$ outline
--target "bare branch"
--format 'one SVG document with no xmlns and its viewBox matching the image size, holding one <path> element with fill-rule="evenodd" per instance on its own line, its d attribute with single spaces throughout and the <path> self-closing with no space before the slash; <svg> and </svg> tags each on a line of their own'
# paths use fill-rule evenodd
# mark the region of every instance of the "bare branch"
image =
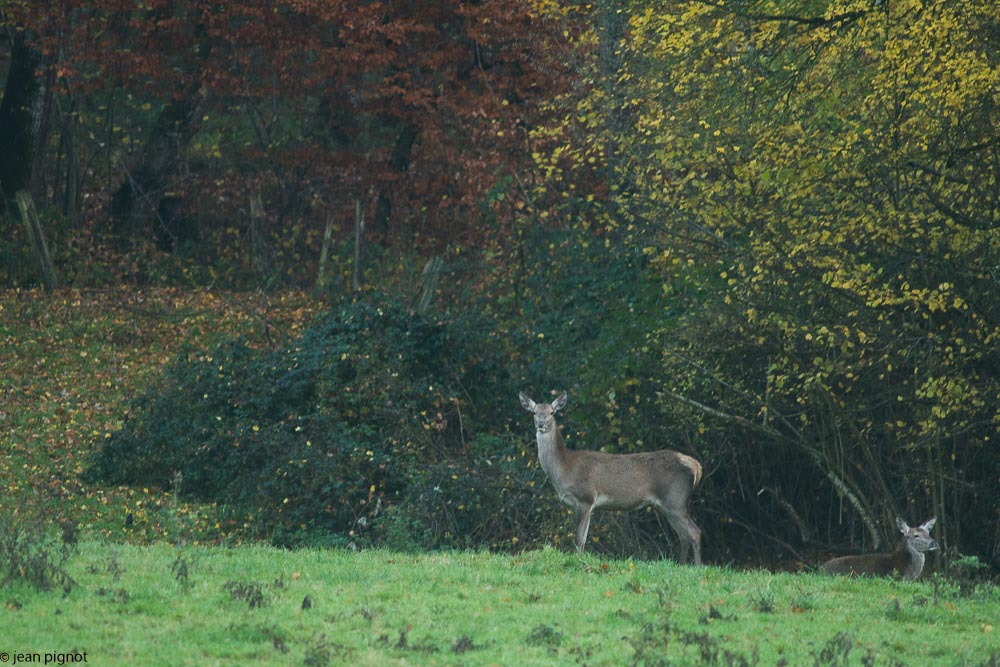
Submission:
<svg viewBox="0 0 1000 667">
<path fill-rule="evenodd" d="M 847 483 L 832 470 L 821 451 L 806 444 L 805 440 L 801 438 L 795 439 L 789 438 L 780 431 L 771 427 L 753 422 L 739 415 L 732 415 L 676 393 L 667 389 L 662 393 L 684 403 L 721 419 L 733 422 L 750 429 L 776 439 L 790 441 L 812 458 L 818 467 L 832 483 L 838 494 L 854 507 L 865 524 L 872 538 L 874 547 L 878 548 L 881 542 L 880 536 L 875 522 L 858 495 L 851 490 Z"/>
<path fill-rule="evenodd" d="M 688 405 L 721 419 L 734 422 L 752 430 L 760 432 L 772 437 L 781 439 L 784 435 L 779 431 L 767 426 L 753 422 L 739 415 L 732 415 L 676 393 L 667 389 L 662 393 Z"/>
<path fill-rule="evenodd" d="M 857 10 L 828 17 L 824 16 L 801 16 L 789 14 L 758 14 L 739 11 L 732 11 L 730 7 L 718 2 L 714 2 L 710 0 L 701 0 L 701 4 L 707 5 L 745 19 L 763 22 L 779 22 L 799 24 L 814 28 L 838 24 L 858 19 L 868 14 L 866 10 Z"/>
</svg>

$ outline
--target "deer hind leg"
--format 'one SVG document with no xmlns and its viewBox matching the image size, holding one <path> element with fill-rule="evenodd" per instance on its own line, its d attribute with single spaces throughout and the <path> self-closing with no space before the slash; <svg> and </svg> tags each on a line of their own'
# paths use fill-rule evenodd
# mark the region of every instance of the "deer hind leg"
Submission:
<svg viewBox="0 0 1000 667">
<path fill-rule="evenodd" d="M 701 551 L 700 547 L 701 531 L 684 509 L 665 507 L 661 509 L 680 541 L 681 550 L 680 559 L 682 563 L 688 561 L 689 551 L 693 550 L 693 561 L 695 565 L 701 565 Z"/>
<path fill-rule="evenodd" d="M 585 547 L 590 523 L 593 506 L 588 504 L 587 505 L 580 503 L 575 508 L 576 529 L 575 536 L 575 543 L 577 552 L 582 553 Z"/>
</svg>

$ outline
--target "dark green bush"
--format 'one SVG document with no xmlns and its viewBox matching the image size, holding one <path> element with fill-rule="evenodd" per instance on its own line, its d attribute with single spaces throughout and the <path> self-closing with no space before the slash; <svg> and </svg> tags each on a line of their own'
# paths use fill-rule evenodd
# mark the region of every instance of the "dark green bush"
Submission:
<svg viewBox="0 0 1000 667">
<path fill-rule="evenodd" d="M 485 434 L 471 442 L 466 455 L 455 459 L 432 462 L 415 470 L 401 503 L 391 509 L 389 518 L 381 524 L 379 541 L 396 549 L 449 547 L 517 550 L 550 542 L 552 535 L 567 529 L 562 510 L 551 511 L 557 502 L 541 469 L 537 466 L 534 447 L 524 448 L 526 438 L 508 434 L 501 437 Z"/>
<path fill-rule="evenodd" d="M 415 545 L 432 546 L 489 541 L 492 530 L 471 525 L 497 515 L 496 501 L 511 484 L 511 475 L 534 475 L 525 464 L 502 458 L 519 451 L 501 452 L 476 446 L 509 432 L 510 420 L 517 417 L 516 390 L 490 341 L 489 323 L 473 318 L 428 319 L 390 302 L 374 297 L 334 306 L 289 347 L 276 351 L 254 350 L 241 340 L 228 343 L 208 353 L 188 352 L 176 361 L 158 386 L 135 401 L 123 428 L 109 437 L 84 473 L 89 482 L 167 486 L 182 479 L 180 491 L 205 501 L 213 501 L 251 517 L 255 533 L 282 544 L 399 539 L 402 525 Z"/>
</svg>

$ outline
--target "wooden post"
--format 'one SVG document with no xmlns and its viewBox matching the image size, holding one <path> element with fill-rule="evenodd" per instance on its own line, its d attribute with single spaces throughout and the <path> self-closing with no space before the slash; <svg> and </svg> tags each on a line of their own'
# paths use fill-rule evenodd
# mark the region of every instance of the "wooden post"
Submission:
<svg viewBox="0 0 1000 667">
<path fill-rule="evenodd" d="M 263 275 L 266 269 L 266 246 L 262 228 L 263 210 L 262 198 L 259 192 L 252 192 L 250 199 L 251 235 L 251 263 L 254 272 L 259 275 Z"/>
<path fill-rule="evenodd" d="M 356 197 L 355 206 L 355 243 L 354 262 L 352 280 L 352 289 L 357 292 L 360 288 L 363 273 L 362 269 L 364 250 L 364 234 L 365 222 L 361 199 Z"/>
<path fill-rule="evenodd" d="M 443 262 L 441 256 L 437 255 L 428 260 L 423 270 L 422 279 L 422 291 L 417 306 L 417 312 L 422 315 L 426 314 L 430 307 L 440 278 Z"/>
<path fill-rule="evenodd" d="M 318 293 L 325 291 L 328 283 L 328 278 L 326 269 L 332 240 L 333 224 L 333 215 L 328 212 L 318 269 L 315 290 Z"/>
<path fill-rule="evenodd" d="M 40 264 L 44 289 L 48 292 L 52 292 L 57 286 L 56 275 L 33 201 L 29 192 L 25 190 L 20 190 L 15 195 L 29 238 L 33 253 Z"/>
</svg>

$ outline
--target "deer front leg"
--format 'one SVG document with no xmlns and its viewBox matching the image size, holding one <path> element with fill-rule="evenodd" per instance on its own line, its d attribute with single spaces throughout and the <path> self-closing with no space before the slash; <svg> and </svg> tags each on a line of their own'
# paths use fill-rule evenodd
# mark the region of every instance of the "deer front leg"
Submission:
<svg viewBox="0 0 1000 667">
<path fill-rule="evenodd" d="M 575 508 L 576 529 L 575 536 L 575 543 L 577 552 L 582 553 L 585 547 L 587 538 L 593 505 L 580 503 L 578 502 Z"/>
</svg>

